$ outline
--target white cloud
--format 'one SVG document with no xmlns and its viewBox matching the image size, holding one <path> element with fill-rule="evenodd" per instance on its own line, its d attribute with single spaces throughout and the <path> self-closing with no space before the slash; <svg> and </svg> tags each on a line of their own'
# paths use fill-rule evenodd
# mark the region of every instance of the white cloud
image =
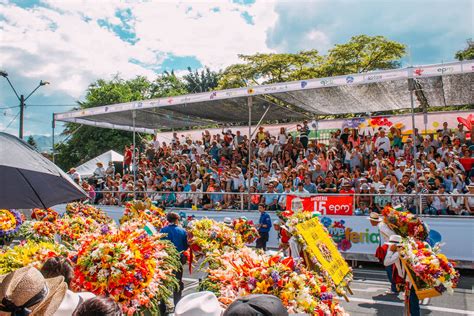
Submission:
<svg viewBox="0 0 474 316">
<path fill-rule="evenodd" d="M 312 49 L 316 48 L 317 49 L 321 52 L 323 52 L 329 49 L 330 45 L 330 40 L 328 36 L 323 32 L 319 30 L 315 29 L 313 29 L 306 33 L 304 37 L 302 37 L 302 42 L 300 46 L 303 49 Z"/>
<path fill-rule="evenodd" d="M 0 59 L 0 65 L 8 70 L 14 68 L 19 76 L 29 80 L 45 79 L 52 82 L 50 91 L 63 91 L 75 98 L 80 98 L 89 84 L 98 78 L 108 78 L 117 73 L 126 78 L 143 75 L 153 78 L 156 74 L 150 69 L 156 69 L 168 55 L 187 56 L 195 56 L 202 64 L 218 69 L 238 61 L 237 53 L 270 52 L 266 44 L 266 32 L 277 20 L 273 1 L 261 2 L 248 6 L 244 6 L 227 2 L 198 2 L 190 4 L 171 1 L 137 3 L 133 2 L 103 1 L 68 1 L 46 0 L 47 6 L 24 9 L 14 5 L 0 2 L 0 7 L 4 20 L 0 20 L 0 48 L 2 52 Z M 127 10 L 132 11 L 131 30 L 135 32 L 137 41 L 134 45 L 122 40 L 111 30 L 100 27 L 97 21 L 101 20 L 116 26 L 122 25 L 122 21 L 116 15 L 117 10 Z M 241 15 L 245 10 L 253 19 L 253 24 L 248 24 Z M 41 92 L 47 95 L 48 89 Z M 129 61 L 138 60 L 138 64 Z M 219 8 L 217 13 L 213 8 Z"/>
</svg>

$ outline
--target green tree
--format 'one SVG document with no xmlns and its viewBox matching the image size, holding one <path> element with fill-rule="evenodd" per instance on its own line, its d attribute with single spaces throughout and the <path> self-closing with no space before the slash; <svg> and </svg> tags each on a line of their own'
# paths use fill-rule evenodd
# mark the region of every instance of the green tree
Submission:
<svg viewBox="0 0 474 316">
<path fill-rule="evenodd" d="M 467 46 L 465 49 L 457 51 L 454 57 L 460 61 L 466 60 L 470 60 L 474 59 L 474 42 L 472 39 L 468 39 L 467 42 Z"/>
<path fill-rule="evenodd" d="M 365 72 L 374 70 L 393 69 L 400 67 L 399 59 L 406 54 L 406 48 L 404 44 L 389 40 L 382 36 L 376 36 L 372 37 L 365 35 L 359 35 L 351 38 L 350 41 L 344 44 L 337 44 L 334 48 L 330 49 L 323 65 L 323 73 L 327 76 L 345 75 L 344 74 Z"/>
<path fill-rule="evenodd" d="M 184 75 L 183 79 L 186 89 L 190 93 L 194 93 L 205 92 L 213 90 L 217 88 L 220 75 L 220 72 L 216 72 L 212 71 L 207 67 L 199 72 L 196 69 L 193 73 L 192 68 L 188 67 L 188 74 Z"/>
<path fill-rule="evenodd" d="M 252 55 L 239 55 L 239 58 L 243 60 L 244 64 L 235 64 L 228 67 L 223 73 L 219 82 L 219 88 L 233 88 L 251 85 L 263 84 L 303 79 L 317 74 L 317 70 L 323 61 L 323 57 L 319 55 L 318 50 L 311 50 L 309 51 L 304 51 L 294 54 L 289 53 L 275 54 L 263 54 L 259 53 Z"/>
<path fill-rule="evenodd" d="M 186 93 L 184 85 L 175 74 L 172 72 L 161 74 L 155 81 L 150 81 L 146 78 L 140 76 L 130 80 L 123 80 L 117 76 L 109 81 L 101 79 L 90 85 L 86 93 L 85 100 L 78 103 L 79 108 L 88 108 L 105 105 L 181 94 Z M 72 123 L 67 123 L 63 134 L 69 137 L 68 141 L 56 146 L 56 163 L 64 169 L 68 169 L 93 158 L 111 149 L 119 152 L 123 152 L 124 146 L 132 143 L 132 133 L 128 132 L 83 125 Z M 137 143 L 140 144 L 140 138 L 137 136 Z"/>
<path fill-rule="evenodd" d="M 400 66 L 400 58 L 406 54 L 405 45 L 389 40 L 382 36 L 375 36 L 359 35 L 351 38 L 347 43 L 335 45 L 326 55 L 320 55 L 317 50 L 302 51 L 297 53 L 275 54 L 238 55 L 243 63 L 232 65 L 225 69 L 219 81 L 219 88 L 233 88 L 245 86 L 315 78 L 363 72 L 375 70 L 396 68 Z"/>
<path fill-rule="evenodd" d="M 30 135 L 27 139 L 27 143 L 31 146 L 36 149 L 38 149 L 37 144 L 34 138 L 32 138 L 34 137 Z"/>
</svg>

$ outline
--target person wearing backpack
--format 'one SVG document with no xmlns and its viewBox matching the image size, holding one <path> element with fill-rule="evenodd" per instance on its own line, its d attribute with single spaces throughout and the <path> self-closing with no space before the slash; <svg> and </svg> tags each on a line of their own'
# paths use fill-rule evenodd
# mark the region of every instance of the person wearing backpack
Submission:
<svg viewBox="0 0 474 316">
<path fill-rule="evenodd" d="M 396 235 L 383 221 L 379 214 L 375 212 L 371 212 L 368 218 L 372 226 L 376 226 L 379 231 L 379 244 L 376 250 L 375 256 L 381 264 L 384 264 L 384 261 L 389 245 L 387 244 L 391 236 Z M 389 281 L 391 285 L 391 289 L 385 293 L 390 294 L 398 295 L 398 291 L 395 283 L 393 277 L 393 265 L 384 266 Z"/>
</svg>

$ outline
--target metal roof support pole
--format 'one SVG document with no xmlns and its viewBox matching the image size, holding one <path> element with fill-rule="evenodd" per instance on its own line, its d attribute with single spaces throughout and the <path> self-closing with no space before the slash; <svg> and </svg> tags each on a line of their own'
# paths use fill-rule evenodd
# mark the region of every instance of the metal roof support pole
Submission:
<svg viewBox="0 0 474 316">
<path fill-rule="evenodd" d="M 419 194 L 418 189 L 418 176 L 416 168 L 416 156 L 417 152 L 416 145 L 415 121 L 414 100 L 415 80 L 416 79 L 410 78 L 408 80 L 408 86 L 410 93 L 411 110 L 412 124 L 412 135 L 413 157 L 413 168 L 415 172 L 415 187 L 416 199 L 418 200 L 422 198 Z M 423 213 L 421 209 L 419 209 L 419 214 Z M 421 205 L 421 202 L 418 204 Z"/>
<path fill-rule="evenodd" d="M 248 196 L 248 211 L 252 210 L 251 209 L 251 194 L 250 190 L 251 186 L 251 180 L 252 180 L 250 176 L 252 149 L 252 142 L 251 137 L 252 139 L 251 122 L 251 112 L 253 101 L 251 96 L 247 97 L 248 103 L 248 119 L 249 117 L 248 126 L 248 159 L 247 176 L 248 186 L 247 190 Z"/>
<path fill-rule="evenodd" d="M 55 119 L 54 112 L 52 115 L 52 152 L 52 161 L 54 164 L 55 160 L 55 123 L 56 125 Z"/>
<path fill-rule="evenodd" d="M 136 117 L 136 112 L 134 109 L 132 112 L 132 116 L 133 136 L 133 169 L 134 183 L 133 187 L 134 199 L 136 199 L 136 189 L 137 177 L 136 179 L 137 171 L 137 167 L 138 169 L 136 158 L 136 134 L 135 127 L 136 121 L 135 123 Z"/>
</svg>

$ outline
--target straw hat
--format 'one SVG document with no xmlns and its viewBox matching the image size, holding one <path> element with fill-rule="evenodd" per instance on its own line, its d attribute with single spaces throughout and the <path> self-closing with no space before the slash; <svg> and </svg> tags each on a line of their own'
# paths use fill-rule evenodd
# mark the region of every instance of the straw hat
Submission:
<svg viewBox="0 0 474 316">
<path fill-rule="evenodd" d="M 371 221 L 377 222 L 381 222 L 382 220 L 379 215 L 379 214 L 375 212 L 371 212 L 367 218 L 368 219 Z"/>
<path fill-rule="evenodd" d="M 0 287 L 0 310 L 12 314 L 27 310 L 31 311 L 31 315 L 52 316 L 58 309 L 65 295 L 67 289 L 67 285 L 64 281 L 64 276 L 59 276 L 54 278 L 46 279 L 43 276 L 36 268 L 30 267 L 24 267 L 8 274 L 9 275 L 0 276 L 0 280 L 3 280 Z"/>
</svg>

